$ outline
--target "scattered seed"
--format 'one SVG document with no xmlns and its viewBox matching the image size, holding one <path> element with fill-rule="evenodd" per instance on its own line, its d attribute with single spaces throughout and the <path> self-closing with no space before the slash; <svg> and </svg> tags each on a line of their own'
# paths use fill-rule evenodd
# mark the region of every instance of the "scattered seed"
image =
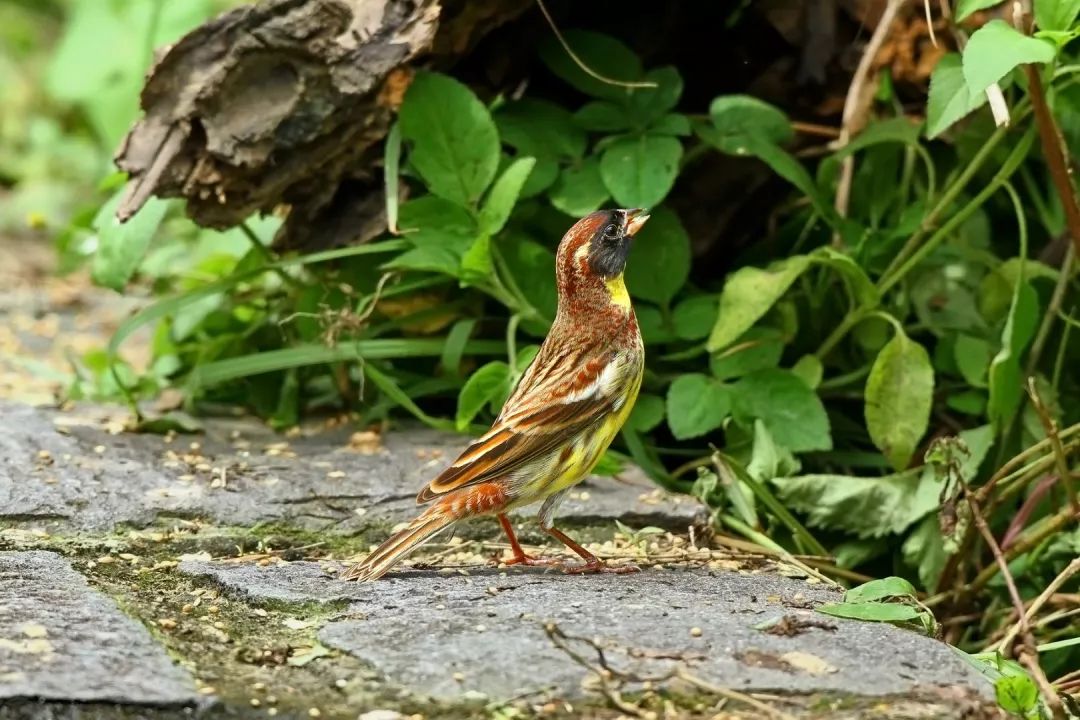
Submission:
<svg viewBox="0 0 1080 720">
<path fill-rule="evenodd" d="M 701 637 L 703 633 L 702 629 L 699 627 L 692 627 L 690 630 L 690 635 L 693 637 Z"/>
</svg>

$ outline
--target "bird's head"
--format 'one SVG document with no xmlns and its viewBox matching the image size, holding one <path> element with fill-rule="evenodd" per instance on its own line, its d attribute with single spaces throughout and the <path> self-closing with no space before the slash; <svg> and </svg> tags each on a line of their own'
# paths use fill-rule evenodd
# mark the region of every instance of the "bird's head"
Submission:
<svg viewBox="0 0 1080 720">
<path fill-rule="evenodd" d="M 649 215 L 642 209 L 615 209 L 597 211 L 583 218 L 573 225 L 563 238 L 558 249 L 556 264 L 560 304 L 571 302 L 586 304 L 601 302 L 627 307 L 631 304 L 622 278 L 629 255 L 632 238 L 648 219 Z"/>
</svg>

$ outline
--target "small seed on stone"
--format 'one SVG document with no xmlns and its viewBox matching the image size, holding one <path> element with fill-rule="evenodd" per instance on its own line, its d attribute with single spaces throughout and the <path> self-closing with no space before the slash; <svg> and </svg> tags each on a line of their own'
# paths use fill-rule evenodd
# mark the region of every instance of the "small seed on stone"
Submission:
<svg viewBox="0 0 1080 720">
<path fill-rule="evenodd" d="M 321 712 L 317 707 L 313 707 L 308 710 L 308 716 L 312 718 L 317 718 L 321 716 Z"/>
<path fill-rule="evenodd" d="M 258 707 L 261 705 L 261 701 L 257 698 L 250 698 L 249 702 L 252 707 Z"/>
<path fill-rule="evenodd" d="M 703 632 L 701 628 L 697 627 L 692 627 L 690 630 L 690 635 L 693 637 L 698 637 L 702 636 Z"/>
<path fill-rule="evenodd" d="M 160 618 L 157 622 L 162 629 L 169 630 L 173 629 L 177 627 L 177 621 L 172 618 Z"/>
<path fill-rule="evenodd" d="M 466 679 L 464 673 L 458 672 L 454 672 L 452 678 L 457 682 L 462 682 Z"/>
</svg>

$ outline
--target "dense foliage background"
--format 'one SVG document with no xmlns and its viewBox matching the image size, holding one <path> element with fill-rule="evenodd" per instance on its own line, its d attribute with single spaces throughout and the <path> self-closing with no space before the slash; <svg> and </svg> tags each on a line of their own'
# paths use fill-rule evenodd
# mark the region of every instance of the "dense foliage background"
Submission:
<svg viewBox="0 0 1080 720">
<path fill-rule="evenodd" d="M 224 233 L 194 226 L 177 201 L 153 199 L 125 226 L 113 218 L 124 178 L 112 172 L 109 157 L 138 113 L 137 95 L 153 52 L 235 1 L 61 1 L 0 4 L 0 232 L 37 234 L 55 242 L 63 273 L 88 266 L 97 284 L 153 299 L 120 329 L 110 346 L 75 359 L 70 397 L 132 402 L 145 429 L 193 429 L 196 415 L 240 405 L 285 429 L 309 414 L 348 411 L 366 426 L 417 419 L 435 427 L 469 431 L 490 420 L 535 352 L 555 312 L 553 248 L 574 219 L 602 206 L 649 207 L 654 215 L 636 242 L 626 277 L 647 345 L 648 371 L 637 409 L 600 471 L 614 473 L 629 458 L 667 489 L 693 493 L 713 508 L 717 531 L 799 559 L 848 583 L 895 575 L 911 581 L 850 599 L 848 614 L 917 624 L 982 657 L 1005 682 L 1003 706 L 1032 718 L 1042 712 L 1032 679 L 992 651 L 1013 652 L 1014 600 L 994 551 L 1009 565 L 1019 599 L 1030 603 L 1079 555 L 1077 449 L 1080 438 L 1080 293 L 1066 200 L 1054 182 L 1035 117 L 1050 106 L 1071 165 L 1080 145 L 1080 69 L 1072 44 L 1080 2 L 1034 2 L 1035 33 L 1017 31 L 1011 15 L 980 12 L 996 2 L 958 2 L 952 20 L 938 19 L 935 47 L 917 6 L 896 24 L 919 41 L 885 47 L 895 58 L 874 63 L 856 126 L 826 82 L 813 117 L 804 98 L 771 92 L 772 105 L 696 65 L 668 64 L 680 52 L 651 45 L 645 55 L 600 24 L 564 33 L 580 64 L 550 35 L 534 49 L 523 83 L 491 82 L 468 64 L 415 73 L 382 156 L 389 230 L 367 244 L 280 256 L 271 244 L 280 218 L 260 216 Z M 1080 687 L 1075 576 L 1042 600 L 1031 629 L 1043 671 L 1063 693 Z M 147 368 L 125 363 L 121 343 L 146 326 L 153 332 L 153 359 Z M 762 21 L 748 2 L 725 12 L 726 28 L 752 36 Z M 1000 99 L 1009 125 L 997 127 L 986 98 Z M 167 412 L 148 413 L 144 403 L 168 390 Z M 897 77 L 906 47 L 922 69 Z M 883 610 L 882 598 L 910 596 L 910 603 Z"/>
</svg>

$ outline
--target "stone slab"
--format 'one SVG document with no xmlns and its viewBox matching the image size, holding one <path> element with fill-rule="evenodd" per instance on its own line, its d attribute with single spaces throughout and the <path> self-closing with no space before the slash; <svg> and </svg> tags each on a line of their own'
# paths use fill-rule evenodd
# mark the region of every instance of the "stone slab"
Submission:
<svg viewBox="0 0 1080 720">
<path fill-rule="evenodd" d="M 199 518 L 219 525 L 250 526 L 262 523 L 285 523 L 308 530 L 352 534 L 372 528 L 383 529 L 412 518 L 417 511 L 414 497 L 420 488 L 451 461 L 468 440 L 461 436 L 412 427 L 389 432 L 367 453 L 350 448 L 348 428 L 286 440 L 253 421 L 210 421 L 205 436 L 177 436 L 171 443 L 161 436 L 106 432 L 107 420 L 101 410 L 65 412 L 0 402 L 0 524 L 34 527 L 52 531 L 108 531 L 120 526 L 145 527 L 162 518 Z M 619 479 L 591 477 L 579 487 L 560 508 L 559 519 L 569 524 L 608 524 L 617 518 L 635 527 L 654 525 L 678 531 L 702 519 L 701 507 L 694 499 L 662 493 L 636 468 L 628 468 Z M 531 516 L 537 508 L 525 508 L 519 512 Z"/>
<path fill-rule="evenodd" d="M 0 704 L 18 699 L 72 702 L 106 702 L 127 705 L 182 706 L 194 705 L 198 699 L 191 676 L 174 663 L 143 626 L 123 614 L 111 600 L 90 587 L 63 557 L 53 552 L 34 551 L 13 553 L 0 551 Z"/>
<path fill-rule="evenodd" d="M 387 679 L 418 694 L 447 699 L 471 690 L 500 700 L 551 687 L 566 697 L 579 696 L 585 672 L 552 644 L 543 627 L 553 621 L 566 634 L 596 638 L 613 667 L 646 675 L 663 675 L 677 661 L 711 683 L 742 691 L 833 692 L 869 696 L 930 691 L 939 686 L 958 686 L 985 697 L 993 695 L 990 685 L 947 646 L 935 640 L 890 625 L 831 618 L 812 612 L 812 604 L 838 599 L 838 593 L 819 584 L 765 574 L 744 574 L 707 570 L 649 570 L 636 575 L 567 576 L 556 572 L 479 570 L 465 576 L 410 570 L 367 585 L 338 582 L 327 565 L 303 562 L 266 566 L 188 562 L 179 571 L 211 580 L 228 593 L 251 600 L 348 601 L 347 611 L 319 631 L 321 642 L 372 663 Z M 835 629 L 811 627 L 792 637 L 769 634 L 754 627 L 785 616 L 826 622 Z M 579 643 L 574 649 L 588 656 L 593 650 Z"/>
</svg>

